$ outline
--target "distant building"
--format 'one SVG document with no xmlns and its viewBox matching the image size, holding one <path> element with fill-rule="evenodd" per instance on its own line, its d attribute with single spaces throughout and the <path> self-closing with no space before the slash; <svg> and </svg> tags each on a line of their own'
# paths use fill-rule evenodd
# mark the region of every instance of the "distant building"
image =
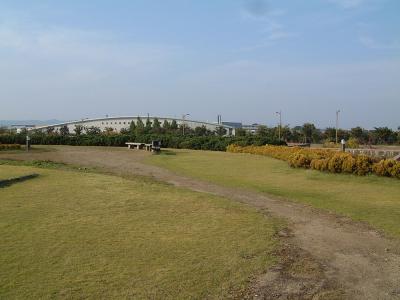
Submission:
<svg viewBox="0 0 400 300">
<path fill-rule="evenodd" d="M 243 126 L 241 122 L 222 122 L 222 124 L 236 129 L 238 128 L 242 128 L 242 126 Z"/>
<path fill-rule="evenodd" d="M 55 131 L 59 131 L 62 127 L 67 126 L 70 133 L 73 134 L 74 132 L 75 126 L 80 125 L 86 128 L 92 127 L 96 127 L 103 131 L 107 128 L 112 128 L 115 132 L 119 132 L 123 129 L 128 129 L 132 121 L 136 123 L 139 118 L 145 123 L 148 117 L 151 123 L 157 118 L 161 125 L 164 121 L 168 121 L 170 124 L 174 119 L 179 126 L 183 124 L 188 128 L 195 129 L 196 127 L 200 127 L 205 126 L 208 130 L 215 131 L 219 127 L 223 126 L 226 130 L 226 135 L 235 135 L 235 128 L 231 126 L 220 124 L 198 121 L 175 118 L 164 117 L 146 116 L 137 117 L 133 116 L 124 116 L 120 117 L 110 117 L 91 119 L 84 119 L 76 121 L 73 121 L 56 124 L 35 127 L 30 129 L 42 131 L 44 132 L 53 127 Z"/>
<path fill-rule="evenodd" d="M 222 122 L 223 125 L 229 126 L 236 129 L 242 129 L 249 133 L 254 134 L 256 133 L 261 125 L 262 124 L 255 123 L 251 125 L 247 125 L 243 124 L 240 122 Z"/>
<path fill-rule="evenodd" d="M 261 125 L 262 124 L 255 123 L 254 124 L 248 125 L 243 125 L 242 128 L 243 129 L 247 132 L 252 133 L 250 134 L 255 134 L 258 130 Z"/>
</svg>

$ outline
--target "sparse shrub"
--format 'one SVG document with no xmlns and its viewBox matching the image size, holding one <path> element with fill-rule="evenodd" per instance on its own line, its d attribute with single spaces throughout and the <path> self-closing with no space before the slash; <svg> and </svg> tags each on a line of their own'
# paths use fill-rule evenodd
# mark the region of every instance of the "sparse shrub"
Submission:
<svg viewBox="0 0 400 300">
<path fill-rule="evenodd" d="M 292 167 L 296 167 L 296 168 L 300 167 L 305 168 L 310 168 L 311 160 L 310 158 L 303 154 L 299 152 L 292 155 L 289 160 L 289 165 Z"/>
<path fill-rule="evenodd" d="M 373 165 L 373 172 L 377 175 L 381 176 L 394 177 L 399 177 L 400 173 L 400 163 L 392 159 L 384 159 L 374 164 Z"/>
<path fill-rule="evenodd" d="M 365 175 L 370 173 L 372 169 L 372 166 L 373 162 L 371 158 L 365 155 L 360 155 L 356 157 L 356 165 L 355 174 L 360 175 Z"/>
<path fill-rule="evenodd" d="M 356 170 L 356 160 L 351 154 L 347 154 L 344 158 L 342 166 L 342 171 L 346 173 L 354 173 Z"/>
<path fill-rule="evenodd" d="M 350 138 L 347 142 L 346 144 L 347 148 L 354 149 L 360 148 L 359 147 L 359 141 L 355 138 Z"/>
<path fill-rule="evenodd" d="M 324 167 L 325 162 L 326 164 L 325 159 L 313 159 L 310 164 L 311 169 L 322 171 L 324 171 L 325 168 Z"/>
<path fill-rule="evenodd" d="M 335 153 L 335 155 L 329 159 L 328 166 L 328 170 L 333 173 L 341 173 L 343 169 L 343 163 L 347 155 L 344 153 Z"/>
<path fill-rule="evenodd" d="M 396 162 L 396 163 L 393 167 L 391 171 L 391 176 L 396 178 L 400 179 L 400 162 Z"/>
</svg>

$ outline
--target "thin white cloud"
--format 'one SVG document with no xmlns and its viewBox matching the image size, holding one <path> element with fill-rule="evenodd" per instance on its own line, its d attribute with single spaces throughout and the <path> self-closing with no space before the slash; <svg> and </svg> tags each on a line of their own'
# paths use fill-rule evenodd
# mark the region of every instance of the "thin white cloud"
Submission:
<svg viewBox="0 0 400 300">
<path fill-rule="evenodd" d="M 266 39 L 269 41 L 275 41 L 294 36 L 294 34 L 287 31 L 286 30 L 284 26 L 280 23 L 273 21 L 268 21 L 264 31 L 267 35 Z"/>
<path fill-rule="evenodd" d="M 336 4 L 345 9 L 352 9 L 360 7 L 367 3 L 367 0 L 326 0 L 332 3 Z"/>
<path fill-rule="evenodd" d="M 244 6 L 242 10 L 242 18 L 246 21 L 251 22 L 255 22 L 259 26 L 263 27 L 261 31 L 262 35 L 259 42 L 253 45 L 245 46 L 240 48 L 235 52 L 246 52 L 269 47 L 275 44 L 279 41 L 295 36 L 295 34 L 289 32 L 281 22 L 277 20 L 286 14 L 286 11 L 281 9 L 272 9 L 267 2 L 263 0 L 261 1 L 257 0 L 253 1 L 249 0 L 244 1 Z"/>
<path fill-rule="evenodd" d="M 359 40 L 362 45 L 370 49 L 383 50 L 395 50 L 400 49 L 400 43 L 399 41 L 395 41 L 391 43 L 384 43 L 380 42 L 369 36 L 364 35 L 359 37 Z"/>
<path fill-rule="evenodd" d="M 50 59 L 61 59 L 67 61 L 85 62 L 86 63 L 92 62 L 119 65 L 125 67 L 133 67 L 141 64 L 150 63 L 163 60 L 173 52 L 174 47 L 162 45 L 153 45 L 124 41 L 122 38 L 118 39 L 111 33 L 107 32 L 87 31 L 75 29 L 58 27 L 48 28 L 40 28 L 30 29 L 25 26 L 17 26 L 0 23 L 0 49 L 5 49 L 17 55 L 27 55 L 35 57 Z"/>
</svg>

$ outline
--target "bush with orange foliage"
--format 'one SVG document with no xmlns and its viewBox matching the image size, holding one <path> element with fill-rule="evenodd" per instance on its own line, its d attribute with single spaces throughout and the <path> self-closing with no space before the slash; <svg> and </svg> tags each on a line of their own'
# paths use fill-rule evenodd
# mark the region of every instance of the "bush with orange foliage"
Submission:
<svg viewBox="0 0 400 300">
<path fill-rule="evenodd" d="M 334 173 L 345 173 L 363 176 L 372 173 L 381 176 L 400 178 L 400 162 L 393 160 L 385 160 L 375 163 L 371 157 L 364 155 L 355 156 L 349 153 L 341 152 L 331 149 L 315 149 L 294 147 L 278 146 L 249 146 L 243 147 L 236 145 L 229 145 L 226 151 L 234 153 L 245 153 L 263 155 L 287 161 L 291 167 L 300 168 L 310 168 L 316 170 Z"/>
</svg>

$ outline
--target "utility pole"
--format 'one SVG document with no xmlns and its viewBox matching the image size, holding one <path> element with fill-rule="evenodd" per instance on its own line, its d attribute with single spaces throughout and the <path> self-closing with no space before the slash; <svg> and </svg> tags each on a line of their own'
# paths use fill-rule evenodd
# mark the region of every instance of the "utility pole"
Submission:
<svg viewBox="0 0 400 300">
<path fill-rule="evenodd" d="M 185 134 L 185 124 L 186 126 L 185 121 L 186 116 L 190 116 L 190 114 L 183 114 L 182 117 L 183 122 L 182 123 L 182 132 L 184 136 Z"/>
<path fill-rule="evenodd" d="M 339 116 L 340 110 L 337 110 L 336 113 L 336 144 L 338 144 L 338 132 L 339 120 Z"/>
<path fill-rule="evenodd" d="M 278 128 L 279 142 L 281 139 L 281 132 L 282 122 L 282 118 L 281 116 L 282 112 L 280 111 L 275 113 L 278 115 L 279 115 L 279 124 Z"/>
</svg>

